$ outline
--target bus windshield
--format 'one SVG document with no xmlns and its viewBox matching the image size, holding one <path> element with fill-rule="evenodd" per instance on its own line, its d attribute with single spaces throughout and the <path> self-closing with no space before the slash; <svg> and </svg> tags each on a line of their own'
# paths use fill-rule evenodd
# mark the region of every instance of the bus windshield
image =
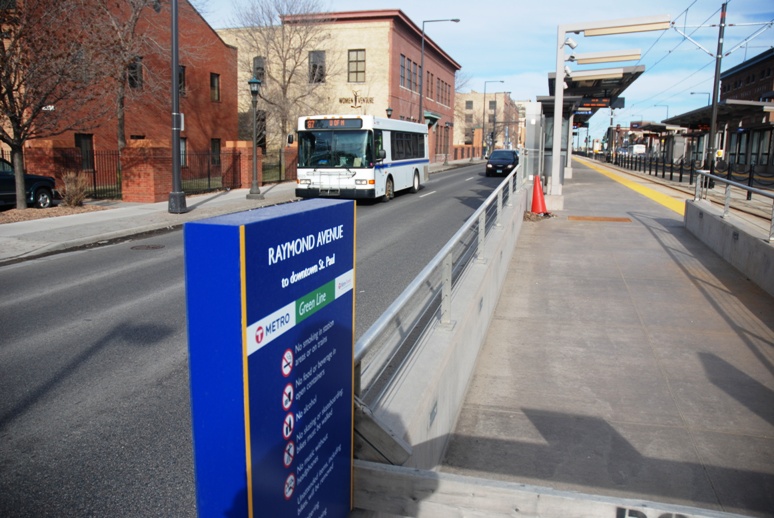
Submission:
<svg viewBox="0 0 774 518">
<path fill-rule="evenodd" d="M 349 130 L 333 131 L 327 130 L 325 131 L 302 131 L 298 133 L 299 149 L 298 163 L 300 167 L 345 168 L 358 168 L 373 167 L 372 134 L 369 130 L 361 130 L 357 131 Z"/>
</svg>

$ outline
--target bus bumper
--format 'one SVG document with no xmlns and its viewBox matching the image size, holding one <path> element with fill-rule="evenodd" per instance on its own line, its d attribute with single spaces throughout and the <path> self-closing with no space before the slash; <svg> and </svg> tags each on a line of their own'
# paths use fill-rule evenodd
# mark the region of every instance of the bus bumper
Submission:
<svg viewBox="0 0 774 518">
<path fill-rule="evenodd" d="M 303 198 L 330 197 L 337 197 L 349 199 L 375 199 L 375 191 L 372 189 L 330 189 L 308 188 L 295 188 L 295 196 Z"/>
</svg>

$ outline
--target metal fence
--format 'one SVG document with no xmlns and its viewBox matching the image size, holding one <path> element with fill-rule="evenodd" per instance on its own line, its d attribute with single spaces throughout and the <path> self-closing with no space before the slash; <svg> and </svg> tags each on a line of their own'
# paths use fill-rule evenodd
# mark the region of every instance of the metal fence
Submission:
<svg viewBox="0 0 774 518">
<path fill-rule="evenodd" d="M 181 170 L 182 188 L 185 193 L 193 194 L 225 189 L 241 188 L 240 168 L 241 164 L 241 154 L 235 153 L 216 154 L 208 153 L 192 153 L 188 152 L 181 164 Z"/>
<path fill-rule="evenodd" d="M 598 160 L 613 163 L 620 167 L 673 181 L 682 182 L 686 181 L 693 186 L 698 169 L 706 169 L 700 161 L 681 159 L 674 161 L 666 161 L 657 156 L 634 155 L 630 154 L 616 155 L 614 159 L 610 154 L 602 154 L 598 153 L 593 156 Z M 754 188 L 769 189 L 774 188 L 774 170 L 766 166 L 729 163 L 719 161 L 714 172 L 716 176 Z M 747 199 L 750 200 L 754 191 L 747 190 Z M 710 182 L 714 182 L 714 178 L 710 178 Z"/>
<path fill-rule="evenodd" d="M 120 153 L 116 150 L 94 151 L 90 158 L 85 159 L 79 149 L 58 149 L 54 155 L 52 166 L 48 173 L 61 180 L 67 172 L 77 172 L 87 177 L 89 188 L 87 196 L 94 199 L 120 199 L 122 195 L 121 162 Z M 181 176 L 183 191 L 189 194 L 194 194 L 223 189 L 241 188 L 240 168 L 241 164 L 241 153 L 224 153 L 220 154 L 187 152 L 181 161 Z M 149 157 L 150 165 L 157 170 L 169 170 L 171 166 L 171 155 Z M 0 157 L 10 161 L 10 152 L 0 150 Z M 35 174 L 36 170 L 27 172 Z"/>
<path fill-rule="evenodd" d="M 356 375 L 356 392 L 367 405 L 378 401 L 389 381 L 412 355 L 412 351 L 430 325 L 437 320 L 446 323 L 450 322 L 451 294 L 466 269 L 482 253 L 487 234 L 499 223 L 505 205 L 510 204 L 513 193 L 522 188 L 526 180 L 520 165 L 509 175 L 465 223 L 383 314 L 358 340 L 355 347 Z"/>
<path fill-rule="evenodd" d="M 708 181 L 701 181 L 696 183 L 696 188 L 694 198 L 695 201 L 703 200 L 708 200 L 709 183 L 716 182 L 725 184 L 725 189 L 723 219 L 729 215 L 731 202 L 731 187 L 735 187 L 742 190 L 747 191 L 747 199 L 750 200 L 752 193 L 769 198 L 772 202 L 772 208 L 770 216 L 770 228 L 768 238 L 769 242 L 774 242 L 774 193 L 769 191 L 760 190 L 722 177 L 717 175 L 713 175 L 706 171 L 697 171 L 698 175 L 705 177 Z"/>
</svg>

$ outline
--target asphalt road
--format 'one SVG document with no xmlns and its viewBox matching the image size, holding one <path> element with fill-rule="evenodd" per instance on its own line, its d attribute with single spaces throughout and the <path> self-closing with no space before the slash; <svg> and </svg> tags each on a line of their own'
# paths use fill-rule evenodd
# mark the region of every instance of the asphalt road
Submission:
<svg viewBox="0 0 774 518">
<path fill-rule="evenodd" d="M 174 232 L 145 239 L 58 255 L 0 268 L 0 330 L 0 517 L 120 516 L 195 516 L 195 496 L 190 424 L 182 246 L 182 233 Z M 359 203 L 357 210 L 357 335 L 361 335 L 484 200 L 500 180 L 484 178 L 480 165 L 435 175 L 419 193 L 399 195 L 389 203 Z"/>
</svg>

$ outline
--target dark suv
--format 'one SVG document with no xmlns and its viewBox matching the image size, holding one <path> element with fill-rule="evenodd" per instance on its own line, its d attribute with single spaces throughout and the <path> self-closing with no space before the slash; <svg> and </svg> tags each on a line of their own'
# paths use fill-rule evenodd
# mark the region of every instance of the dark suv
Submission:
<svg viewBox="0 0 774 518">
<path fill-rule="evenodd" d="M 51 177 L 29 174 L 25 174 L 25 186 L 26 198 L 28 205 L 33 205 L 38 208 L 47 208 L 53 205 L 53 200 L 61 198 L 55 187 L 55 180 Z M 16 192 L 14 171 L 11 163 L 4 159 L 0 159 L 0 206 L 12 205 L 16 206 Z"/>
<path fill-rule="evenodd" d="M 519 156 L 517 150 L 513 150 L 497 149 L 499 150 L 494 150 L 488 159 L 485 172 L 486 176 L 501 175 L 507 176 L 519 164 Z"/>
</svg>

